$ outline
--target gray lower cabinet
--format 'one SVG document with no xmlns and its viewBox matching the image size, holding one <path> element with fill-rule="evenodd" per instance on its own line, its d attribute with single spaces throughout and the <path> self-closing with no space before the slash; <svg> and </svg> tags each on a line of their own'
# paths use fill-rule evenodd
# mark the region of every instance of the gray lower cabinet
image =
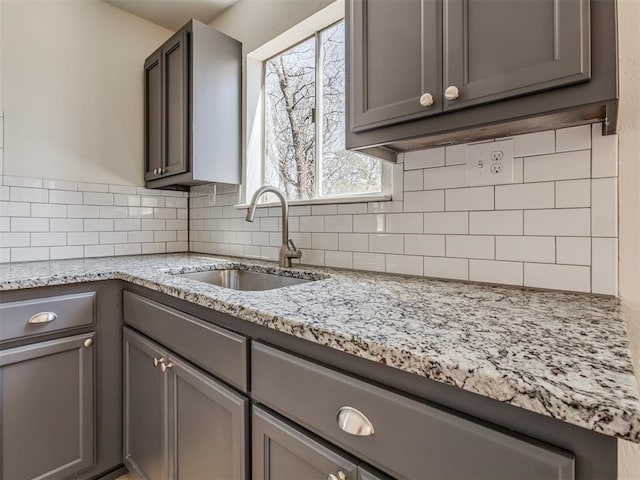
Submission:
<svg viewBox="0 0 640 480">
<path fill-rule="evenodd" d="M 126 466 L 140 478 L 151 480 L 183 479 L 231 480 L 247 478 L 247 449 L 248 399 L 198 370 L 187 362 L 130 329 L 124 328 L 124 419 L 125 423 L 124 456 Z"/>
<path fill-rule="evenodd" d="M 0 352 L 0 360 L 1 478 L 8 480 L 19 480 L 34 479 L 45 480 L 60 479 L 75 476 L 92 465 L 95 457 L 94 404 L 94 333 L 87 333 L 4 350 Z"/>
<path fill-rule="evenodd" d="M 327 445 L 322 443 L 306 434 L 301 430 L 283 421 L 268 413 L 262 408 L 254 407 L 252 415 L 253 435 L 253 480 L 357 480 L 357 461 L 349 459 Z"/>
</svg>

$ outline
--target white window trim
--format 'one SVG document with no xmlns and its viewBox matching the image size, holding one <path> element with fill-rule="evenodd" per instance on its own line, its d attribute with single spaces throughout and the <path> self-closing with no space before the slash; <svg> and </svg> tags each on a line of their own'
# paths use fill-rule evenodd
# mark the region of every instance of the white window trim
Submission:
<svg viewBox="0 0 640 480">
<path fill-rule="evenodd" d="M 293 45 L 314 35 L 319 31 L 332 25 L 344 18 L 345 8 L 344 0 L 337 0 L 331 4 L 248 54 L 246 61 L 246 115 L 245 119 L 246 133 L 246 151 L 243 166 L 243 183 L 240 191 L 238 208 L 245 208 L 254 192 L 264 184 L 264 131 L 263 127 L 264 105 L 264 61 L 288 49 Z M 357 203 L 375 201 L 392 201 L 392 186 L 393 164 L 382 160 L 382 192 L 317 198 L 306 200 L 293 200 L 288 203 L 292 205 L 332 204 L 337 203 Z M 276 204 L 266 203 L 259 206 L 272 206 Z"/>
</svg>

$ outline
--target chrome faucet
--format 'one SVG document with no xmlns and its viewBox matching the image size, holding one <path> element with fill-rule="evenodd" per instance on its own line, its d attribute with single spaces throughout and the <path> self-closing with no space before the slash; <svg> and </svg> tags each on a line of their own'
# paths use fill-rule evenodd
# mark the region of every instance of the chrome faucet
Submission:
<svg viewBox="0 0 640 480">
<path fill-rule="evenodd" d="M 301 259 L 302 253 L 295 245 L 289 237 L 288 224 L 288 203 L 282 191 L 272 186 L 267 185 L 258 189 L 254 194 L 251 200 L 246 217 L 246 221 L 253 223 L 258 200 L 264 194 L 270 192 L 275 194 L 281 202 L 282 210 L 282 244 L 280 248 L 279 261 L 279 267 L 290 268 L 292 265 L 291 258 Z"/>
</svg>

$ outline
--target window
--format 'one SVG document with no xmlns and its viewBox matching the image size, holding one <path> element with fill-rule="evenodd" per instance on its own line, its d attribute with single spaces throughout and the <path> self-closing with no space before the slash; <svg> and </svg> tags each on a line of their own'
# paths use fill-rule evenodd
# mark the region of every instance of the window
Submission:
<svg viewBox="0 0 640 480">
<path fill-rule="evenodd" d="M 276 186 L 281 189 L 290 200 L 304 200 L 358 194 L 382 193 L 382 161 L 361 154 L 345 150 L 345 25 L 342 21 L 317 32 L 312 36 L 264 62 L 265 113 L 264 118 L 264 183 Z"/>
</svg>

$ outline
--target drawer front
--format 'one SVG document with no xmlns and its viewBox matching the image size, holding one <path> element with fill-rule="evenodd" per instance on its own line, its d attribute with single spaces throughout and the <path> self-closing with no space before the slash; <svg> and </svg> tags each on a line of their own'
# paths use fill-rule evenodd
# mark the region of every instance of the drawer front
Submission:
<svg viewBox="0 0 640 480">
<path fill-rule="evenodd" d="M 458 480 L 498 480 L 502 479 L 565 480 L 574 479 L 574 460 L 571 454 L 549 446 L 512 435 L 434 407 L 405 397 L 261 344 L 252 343 L 252 388 L 254 398 L 380 469 L 398 478 L 411 479 L 431 478 Z M 340 415 L 345 431 L 337 424 Z M 370 434 L 365 436 L 355 435 L 357 431 Z"/>
<path fill-rule="evenodd" d="M 247 338 L 210 324 L 197 318 L 130 292 L 124 291 L 124 317 L 125 323 L 144 333 L 195 364 L 246 392 L 248 383 L 247 372 Z"/>
<path fill-rule="evenodd" d="M 0 342 L 47 334 L 93 324 L 95 320 L 96 298 L 96 292 L 85 292 L 74 294 L 48 297 L 5 303 L 0 304 Z"/>
</svg>

